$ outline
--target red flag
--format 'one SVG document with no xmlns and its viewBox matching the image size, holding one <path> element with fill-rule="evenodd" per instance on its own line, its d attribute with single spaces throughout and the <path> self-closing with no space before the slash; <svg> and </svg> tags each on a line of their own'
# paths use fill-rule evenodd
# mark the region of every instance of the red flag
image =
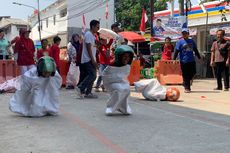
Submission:
<svg viewBox="0 0 230 153">
<path fill-rule="evenodd" d="M 82 34 L 84 34 L 86 29 L 86 23 L 84 14 L 83 13 L 82 20 Z"/>
<path fill-rule="evenodd" d="M 108 10 L 108 0 L 107 1 L 106 6 L 106 8 L 105 17 L 107 21 L 109 13 Z"/>
<path fill-rule="evenodd" d="M 145 31 L 145 23 L 147 22 L 148 18 L 146 14 L 146 12 L 144 8 L 142 10 L 142 15 L 140 27 L 140 31 L 144 33 Z"/>
<path fill-rule="evenodd" d="M 34 15 L 38 15 L 38 10 L 36 10 L 38 9 L 34 10 Z"/>
</svg>

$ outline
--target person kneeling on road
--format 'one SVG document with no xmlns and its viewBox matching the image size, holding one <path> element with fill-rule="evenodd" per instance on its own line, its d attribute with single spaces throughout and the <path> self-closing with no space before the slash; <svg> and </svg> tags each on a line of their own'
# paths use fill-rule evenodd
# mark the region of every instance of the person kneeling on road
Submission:
<svg viewBox="0 0 230 153">
<path fill-rule="evenodd" d="M 9 107 L 9 109 L 13 112 L 20 114 L 24 116 L 34 117 L 38 117 L 48 115 L 56 115 L 58 114 L 59 104 L 59 90 L 61 86 L 62 80 L 61 76 L 59 74 L 56 70 L 56 65 L 52 57 L 46 56 L 44 56 L 38 60 L 37 66 L 31 69 L 21 76 L 20 80 L 20 84 L 16 92 L 10 100 Z"/>
<path fill-rule="evenodd" d="M 103 70 L 102 76 L 105 89 L 110 93 L 110 98 L 107 103 L 106 114 L 107 115 L 111 115 L 116 111 L 118 111 L 126 115 L 130 115 L 132 113 L 130 108 L 128 104 L 128 98 L 130 94 L 130 88 L 129 83 L 126 79 L 130 72 L 130 66 L 132 62 L 134 54 L 133 49 L 130 47 L 126 45 L 122 45 L 115 49 L 115 62 L 109 66 L 108 65 L 104 71 Z"/>
</svg>

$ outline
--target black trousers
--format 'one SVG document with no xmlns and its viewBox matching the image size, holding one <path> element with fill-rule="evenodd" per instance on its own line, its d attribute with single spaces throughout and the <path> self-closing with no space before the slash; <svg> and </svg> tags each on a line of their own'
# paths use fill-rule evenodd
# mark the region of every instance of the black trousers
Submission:
<svg viewBox="0 0 230 153">
<path fill-rule="evenodd" d="M 226 66 L 226 62 L 217 62 L 215 63 L 216 67 L 216 71 L 217 87 L 218 89 L 222 89 L 222 76 L 223 74 L 224 81 L 224 85 L 225 89 L 228 89 L 229 87 L 229 66 Z"/>
<path fill-rule="evenodd" d="M 190 90 L 191 90 L 191 85 L 190 83 L 194 76 L 195 76 L 196 72 L 196 63 L 194 62 L 182 63 L 181 61 L 180 65 L 181 64 L 182 75 L 183 79 L 183 85 L 185 89 Z"/>
<path fill-rule="evenodd" d="M 89 62 L 81 64 L 80 65 L 80 79 L 78 85 L 77 85 L 80 90 L 84 93 L 84 91 L 86 95 L 90 93 L 91 93 L 91 92 L 93 85 L 93 84 L 96 79 L 96 69 L 94 65 L 93 65 L 91 61 L 89 61 Z"/>
</svg>

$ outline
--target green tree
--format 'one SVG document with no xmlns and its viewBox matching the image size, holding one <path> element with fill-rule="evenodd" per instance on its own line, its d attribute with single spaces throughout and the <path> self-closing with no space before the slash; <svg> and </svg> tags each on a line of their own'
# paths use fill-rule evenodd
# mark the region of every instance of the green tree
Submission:
<svg viewBox="0 0 230 153">
<path fill-rule="evenodd" d="M 149 19 L 150 19 L 150 0 L 115 0 L 115 13 L 117 22 L 121 23 L 122 28 L 126 29 L 124 30 L 129 30 L 138 31 L 139 29 L 142 14 L 142 10 L 143 6 L 145 8 Z M 167 7 L 166 0 L 161 0 L 159 1 L 155 0 L 154 7 L 154 11 L 156 11 L 165 10 Z M 151 24 L 147 23 L 147 27 Z"/>
</svg>

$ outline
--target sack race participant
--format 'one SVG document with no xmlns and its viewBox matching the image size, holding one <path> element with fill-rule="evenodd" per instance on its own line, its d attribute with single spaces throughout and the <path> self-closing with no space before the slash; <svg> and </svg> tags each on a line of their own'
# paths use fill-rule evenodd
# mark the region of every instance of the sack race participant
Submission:
<svg viewBox="0 0 230 153">
<path fill-rule="evenodd" d="M 178 89 L 173 87 L 167 88 L 167 89 L 159 83 L 157 79 L 150 79 L 146 80 L 142 80 L 137 82 L 134 82 L 134 84 L 136 92 L 141 92 L 144 98 L 148 100 L 155 101 L 167 100 L 170 101 L 177 101 L 179 99 L 180 95 L 180 93 Z"/>
<path fill-rule="evenodd" d="M 9 109 L 13 112 L 18 113 L 24 116 L 34 117 L 38 117 L 48 115 L 57 115 L 59 107 L 59 88 L 60 90 L 62 80 L 60 75 L 59 74 L 56 70 L 56 66 L 54 61 L 51 57 L 47 56 L 43 56 L 45 57 L 40 58 L 37 64 L 37 67 L 35 67 L 26 72 L 25 74 L 21 76 L 20 85 L 17 90 L 16 92 L 10 100 L 9 107 Z"/>
<path fill-rule="evenodd" d="M 109 66 L 106 67 L 102 74 L 102 77 L 105 89 L 110 93 L 110 98 L 107 103 L 106 114 L 107 115 L 111 115 L 117 111 L 118 111 L 126 115 L 130 115 L 132 113 L 130 108 L 128 104 L 128 98 L 130 94 L 130 87 L 127 78 L 130 72 L 130 66 L 132 62 L 134 54 L 133 49 L 130 47 L 126 45 L 120 45 L 115 51 L 115 62 Z"/>
<path fill-rule="evenodd" d="M 159 83 L 157 79 L 146 79 L 148 80 L 143 80 L 136 82 L 134 82 L 134 84 L 136 92 L 141 92 L 144 98 L 148 99 L 146 100 L 151 100 L 156 101 L 165 100 L 166 98 L 166 88 Z"/>
</svg>

